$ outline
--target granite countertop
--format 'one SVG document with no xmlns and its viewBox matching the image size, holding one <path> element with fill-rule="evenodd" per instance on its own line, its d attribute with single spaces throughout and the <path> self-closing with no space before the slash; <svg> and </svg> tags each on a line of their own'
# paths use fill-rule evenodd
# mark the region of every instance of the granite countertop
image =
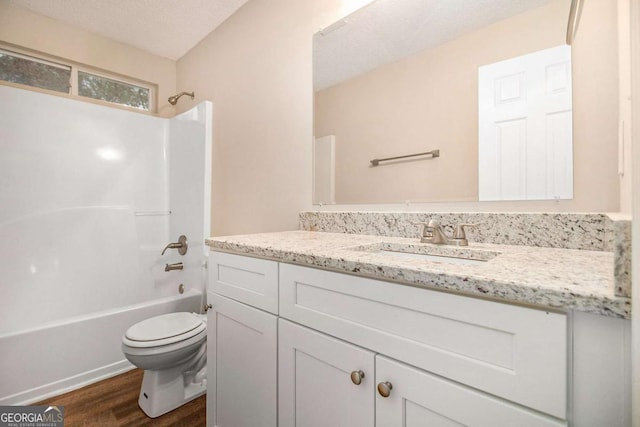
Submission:
<svg viewBox="0 0 640 427">
<path fill-rule="evenodd" d="M 630 319 L 631 307 L 630 298 L 614 296 L 614 260 L 611 252 L 472 243 L 461 249 L 451 246 L 420 244 L 418 240 L 408 238 L 307 231 L 282 232 L 218 237 L 207 239 L 206 244 L 214 250 L 267 258 L 280 261 L 439 290 L 554 309 L 569 309 L 618 318 Z M 450 256 L 461 250 L 463 255 L 472 255 L 477 258 L 492 259 L 474 265 L 456 264 L 389 255 L 379 249 L 439 252 Z"/>
</svg>

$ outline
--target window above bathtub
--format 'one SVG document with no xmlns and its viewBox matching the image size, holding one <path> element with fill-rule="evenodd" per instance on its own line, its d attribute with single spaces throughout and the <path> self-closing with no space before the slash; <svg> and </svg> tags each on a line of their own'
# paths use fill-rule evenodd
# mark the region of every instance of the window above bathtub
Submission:
<svg viewBox="0 0 640 427">
<path fill-rule="evenodd" d="M 132 83 L 85 71 L 79 69 L 77 78 L 78 80 L 78 95 L 140 109 L 149 111 L 152 99 L 152 88 L 138 85 Z"/>
<path fill-rule="evenodd" d="M 0 50 L 0 79 L 11 82 L 64 93 L 69 93 L 72 66 L 70 66 L 40 59 L 33 57 L 3 50 Z"/>
<path fill-rule="evenodd" d="M 154 85 L 101 70 L 94 69 L 68 61 L 60 60 L 56 58 L 49 58 L 44 55 L 34 54 L 5 49 L 0 47 L 0 80 L 16 84 L 70 95 L 83 97 L 149 112 L 153 112 L 157 87 Z"/>
</svg>

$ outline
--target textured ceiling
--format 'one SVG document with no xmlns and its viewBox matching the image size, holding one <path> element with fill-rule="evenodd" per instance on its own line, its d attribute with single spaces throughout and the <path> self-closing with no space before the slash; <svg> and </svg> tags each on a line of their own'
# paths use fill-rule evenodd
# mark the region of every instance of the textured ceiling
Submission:
<svg viewBox="0 0 640 427">
<path fill-rule="evenodd" d="M 179 59 L 207 35 L 240 8 L 248 0 L 8 0 L 13 4 L 30 9 L 35 12 L 126 44 L 134 46 L 148 52 L 175 60 Z"/>
<path fill-rule="evenodd" d="M 314 36 L 314 90 L 320 90 L 383 65 L 454 39 L 464 34 L 525 11 L 541 6 L 551 0 L 377 0 L 344 19 L 322 30 Z"/>
</svg>

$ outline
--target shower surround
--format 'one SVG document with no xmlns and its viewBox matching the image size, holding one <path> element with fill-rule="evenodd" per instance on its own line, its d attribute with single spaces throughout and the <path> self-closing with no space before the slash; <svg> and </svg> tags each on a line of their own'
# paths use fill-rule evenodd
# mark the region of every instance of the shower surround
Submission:
<svg viewBox="0 0 640 427">
<path fill-rule="evenodd" d="M 0 365 L 3 371 L 0 383 L 0 404 L 25 404 L 72 389 L 131 368 L 120 350 L 121 336 L 130 325 L 147 317 L 173 311 L 201 311 L 204 286 L 204 238 L 209 235 L 210 207 L 211 103 L 205 102 L 176 118 L 168 119 L 0 85 L 0 238 L 3 242 L 0 261 L 2 271 L 0 313 Z M 176 240 L 181 233 L 189 237 L 189 252 L 183 257 L 173 249 L 160 256 L 165 245 Z M 164 272 L 165 263 L 184 262 L 183 271 Z M 177 292 L 180 284 L 184 285 L 184 293 Z"/>
</svg>

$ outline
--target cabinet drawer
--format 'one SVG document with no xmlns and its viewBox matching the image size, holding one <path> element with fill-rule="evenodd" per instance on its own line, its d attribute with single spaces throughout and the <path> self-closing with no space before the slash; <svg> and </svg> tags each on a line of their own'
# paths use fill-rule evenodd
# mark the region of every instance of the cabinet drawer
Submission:
<svg viewBox="0 0 640 427">
<path fill-rule="evenodd" d="M 567 396 L 567 321 L 565 315 L 385 282 L 315 269 L 285 264 L 280 264 L 280 315 L 315 329 L 467 385 L 561 418 L 566 418 Z"/>
<path fill-rule="evenodd" d="M 278 315 L 278 263 L 274 261 L 259 259 L 213 251 L 209 253 L 208 268 L 208 290 L 216 293 Z"/>
</svg>

